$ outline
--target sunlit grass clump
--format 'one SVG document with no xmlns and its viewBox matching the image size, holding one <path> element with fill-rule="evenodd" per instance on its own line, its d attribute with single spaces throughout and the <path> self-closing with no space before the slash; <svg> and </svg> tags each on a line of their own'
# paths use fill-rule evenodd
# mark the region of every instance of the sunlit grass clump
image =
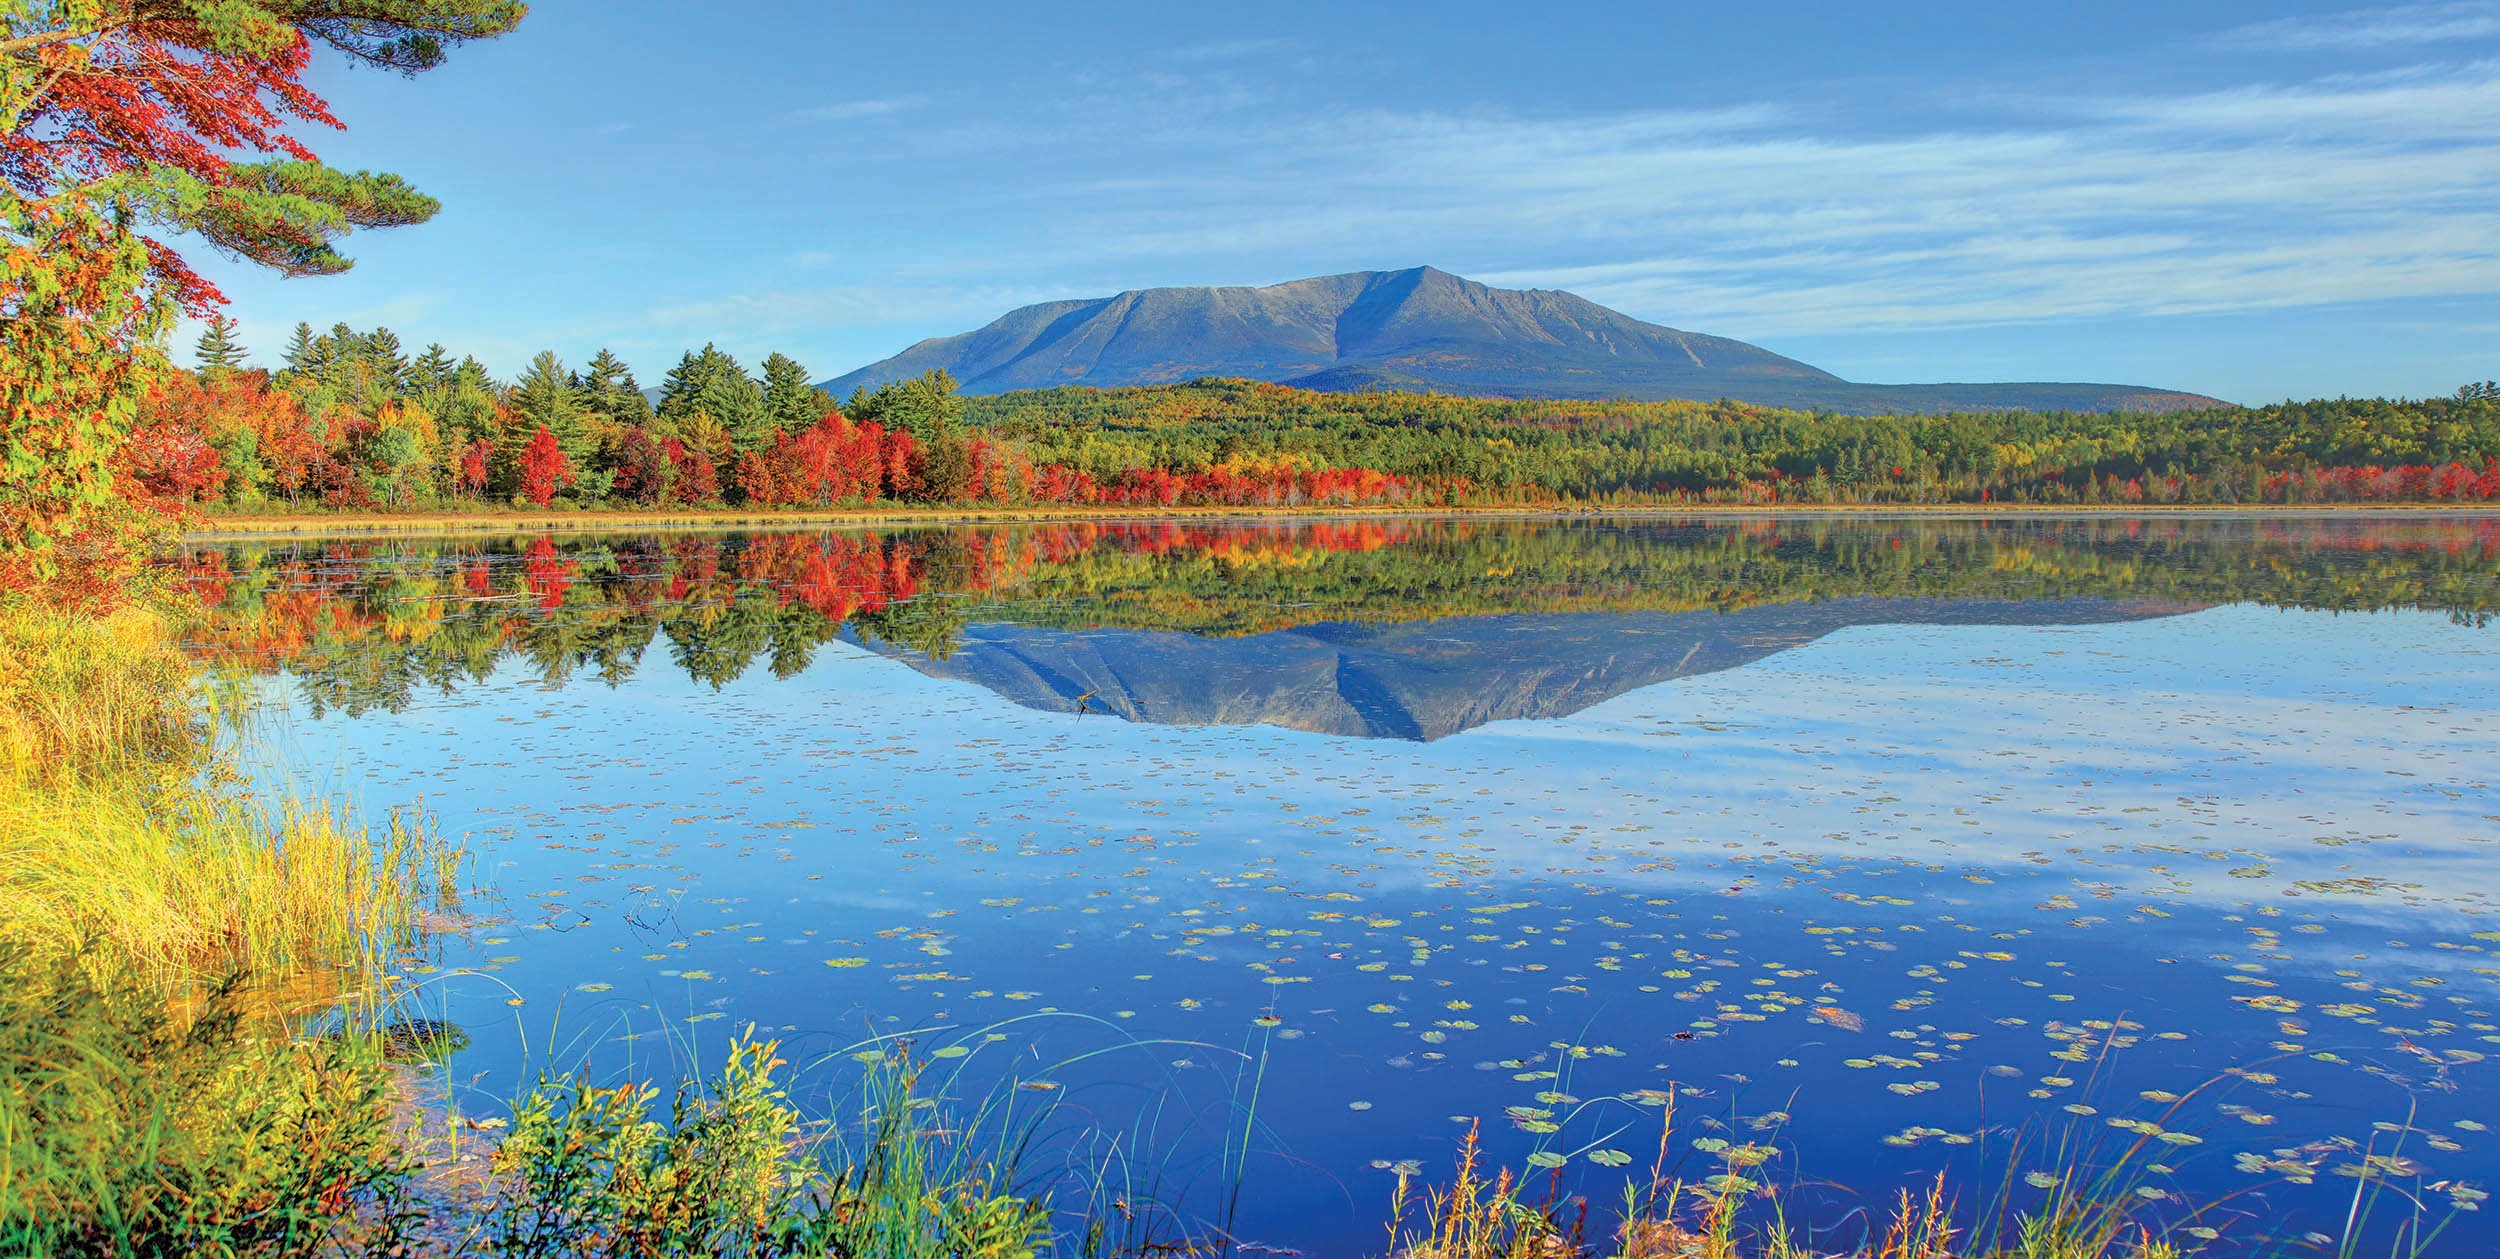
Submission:
<svg viewBox="0 0 2500 1259">
<path fill-rule="evenodd" d="M 546 1078 L 520 1103 L 490 1163 L 498 1175 L 488 1193 L 470 1202 L 460 1228 L 484 1253 L 500 1256 L 640 1255 L 877 1256 L 881 1259 L 1018 1259 L 1053 1250 L 1051 1213 L 1042 1201 L 1005 1188 L 1014 1171 L 1012 1159 L 974 1133 L 941 1130 L 935 1101 L 921 1097 L 907 1066 L 872 1073 L 864 1115 L 850 1133 L 804 1121 L 780 1085 L 775 1043 L 748 1039 L 737 1043 L 713 1081 L 678 1087 L 664 1120 L 655 1107 L 661 1091 L 642 1083 L 600 1088 L 576 1078 Z"/>
<path fill-rule="evenodd" d="M 405 1180 L 394 1109 L 401 1094 L 376 1035 L 304 1034 L 314 1018 L 380 994 L 381 963 L 412 936 L 446 891 L 450 853 L 419 828 L 396 818 L 377 836 L 326 810 L 289 806 L 268 817 L 224 775 L 190 664 L 176 647 L 171 617 L 138 603 L 99 616 L 23 599 L 0 603 L 0 1255 L 311 1254 L 343 1221 L 380 1205 L 374 1191 Z"/>
<path fill-rule="evenodd" d="M 371 831 L 324 807 L 252 801 L 227 772 L 170 617 L 136 604 L 98 617 L 18 600 L 0 604 L 0 1259 L 61 1255 L 864 1255 L 972 1259 L 1032 1255 L 1049 1244 L 1048 1209 L 1005 1188 L 1013 1163 L 937 1131 L 932 1108 L 897 1074 L 848 1130 L 804 1122 L 786 1099 L 772 1044 L 742 1043 L 714 1081 L 681 1086 L 663 1114 L 657 1088 L 550 1077 L 522 1100 L 481 1184 L 458 1185 L 444 1170 L 447 1139 L 424 1118 L 391 1058 L 386 965 L 448 909 L 457 853 L 405 816 Z"/>
<path fill-rule="evenodd" d="M 165 616 L 135 607 L 92 620 L 30 604 L 0 608 L 0 946 L 41 962 L 76 955 L 103 986 L 206 984 L 240 973 L 277 986 L 372 964 L 443 904 L 456 855 L 410 818 L 394 816 L 377 832 L 352 824 L 337 810 L 291 803 L 268 815 L 224 781 L 192 680 Z"/>
<path fill-rule="evenodd" d="M 177 647 L 174 628 L 164 614 L 144 606 L 125 606 L 101 617 L 31 599 L 0 601 L 0 773 L 18 794 L 78 783 L 132 787 L 154 786 L 194 769 L 206 735 L 191 705 L 194 688 L 192 668 Z"/>
<path fill-rule="evenodd" d="M 447 855 L 420 827 L 396 816 L 379 835 L 344 823 L 332 814 L 289 807 L 270 820 L 242 802 L 208 793 L 170 791 L 154 799 L 82 784 L 44 792 L 19 792 L 0 800 L 0 945 L 34 957 L 78 955 L 107 986 L 208 983 L 242 972 L 280 988 L 366 967 L 394 944 L 410 939 L 417 923 L 442 901 Z"/>
</svg>

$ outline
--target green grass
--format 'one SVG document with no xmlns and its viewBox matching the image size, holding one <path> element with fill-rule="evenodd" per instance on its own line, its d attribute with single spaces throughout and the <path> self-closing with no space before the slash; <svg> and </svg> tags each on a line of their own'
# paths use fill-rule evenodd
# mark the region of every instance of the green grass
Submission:
<svg viewBox="0 0 2500 1259">
<path fill-rule="evenodd" d="M 300 1038 L 272 1025 L 239 985 L 218 985 L 177 1007 L 160 994 L 129 986 L 104 987 L 77 961 L 0 953 L 0 1256 L 307 1255 L 347 1234 L 359 1207 L 378 1202 L 412 1170 L 400 1142 L 399 1087 L 371 1036 Z"/>
<path fill-rule="evenodd" d="M 491 1164 L 501 1176 L 497 1191 L 470 1205 L 461 1229 L 486 1254 L 527 1257 L 580 1255 L 878 1256 L 884 1259 L 1006 1259 L 1052 1248 L 1051 1214 L 1045 1201 L 1013 1191 L 1013 1159 L 996 1156 L 979 1133 L 941 1128 L 938 1106 L 916 1092 L 917 1075 L 907 1062 L 872 1072 L 868 1106 L 855 1134 L 810 1123 L 792 1106 L 776 1074 L 784 1064 L 771 1041 L 743 1040 L 707 1087 L 678 1086 L 663 1121 L 655 1107 L 662 1092 L 648 1084 L 596 1087 L 577 1078 L 547 1077 L 518 1107 Z"/>
</svg>

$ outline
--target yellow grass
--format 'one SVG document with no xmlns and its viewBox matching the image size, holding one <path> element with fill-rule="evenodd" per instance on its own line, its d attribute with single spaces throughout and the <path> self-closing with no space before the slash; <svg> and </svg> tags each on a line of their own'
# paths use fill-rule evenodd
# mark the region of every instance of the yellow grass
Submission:
<svg viewBox="0 0 2500 1259">
<path fill-rule="evenodd" d="M 148 984 L 177 989 L 246 971 L 268 985 L 312 981 L 315 991 L 336 991 L 326 981 L 405 941 L 422 916 L 442 906 L 453 855 L 410 819 L 395 816 L 376 833 L 352 824 L 336 809 L 291 804 L 267 816 L 227 781 L 195 704 L 191 668 L 173 645 L 173 626 L 162 613 L 130 608 L 97 620 L 26 603 L 0 607 L 0 949 L 32 962 L 75 956 L 104 986 Z"/>
<path fill-rule="evenodd" d="M 204 733 L 191 706 L 193 683 L 189 665 L 176 648 L 172 627 L 163 615 L 145 608 L 127 607 L 100 619 L 28 602 L 0 608 L 0 780 L 16 786 L 16 794 L 79 782 L 157 780 L 192 767 Z"/>
</svg>

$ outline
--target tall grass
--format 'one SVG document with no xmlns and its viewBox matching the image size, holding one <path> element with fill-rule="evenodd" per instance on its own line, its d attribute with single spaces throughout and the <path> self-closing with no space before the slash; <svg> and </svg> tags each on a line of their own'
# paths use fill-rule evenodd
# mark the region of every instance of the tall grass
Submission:
<svg viewBox="0 0 2500 1259">
<path fill-rule="evenodd" d="M 375 832 L 351 823 L 339 810 L 291 803 L 268 815 L 228 782 L 168 616 L 145 608 L 125 608 L 97 620 L 25 603 L 0 607 L 0 948 L 46 964 L 74 954 L 105 987 L 211 985 L 245 973 L 271 987 L 310 982 L 316 992 L 333 991 L 338 973 L 367 971 L 380 955 L 411 942 L 424 916 L 447 907 L 457 855 L 412 818 L 395 814 Z"/>
<path fill-rule="evenodd" d="M 1669 1173 L 1666 1166 L 1674 1116 L 1670 1107 L 1662 1124 L 1658 1155 L 1645 1182 L 1630 1186 L 1618 1208 L 1600 1218 L 1581 1200 L 1561 1196 L 1555 1180 L 1488 1168 L 1475 1130 L 1463 1139 L 1452 1178 L 1437 1188 L 1420 1188 L 1402 1171 L 1391 1200 L 1387 1253 L 1394 1259 L 2180 1259 L 2205 1249 L 2216 1233 L 2197 1226 L 2198 1213 L 2161 1212 L 2140 1192 L 2151 1164 L 2144 1147 L 2128 1147 L 2112 1161 L 2067 1163 L 2039 1201 L 2022 1210 L 2008 1207 L 2000 1190 L 1994 1208 L 1964 1213 L 1943 1172 L 1918 1193 L 1903 1188 L 1886 1207 L 1866 1214 L 1862 1238 L 1852 1244 L 1802 1239 L 1791 1227 L 1775 1188 L 1750 1179 L 1753 1162 L 1727 1154 L 1718 1173 L 1690 1180 Z M 2410 1257 L 2421 1253 L 2438 1232 L 2424 1227 L 2418 1206 L 2387 1254 Z M 2245 1239 L 2224 1253 L 2257 1256 L 2312 1254 L 2317 1248 L 2258 1237 Z M 2359 1195 L 2337 1255 L 2353 1253 L 2367 1215 Z M 2078 1146 L 2060 1143 L 2058 1152 L 2081 1160 L 2089 1156 Z"/>
<path fill-rule="evenodd" d="M 548 1077 L 521 1102 L 491 1163 L 502 1179 L 466 1204 L 458 1233 L 481 1253 L 513 1257 L 689 1255 L 746 1257 L 875 1255 L 881 1259 L 1024 1259 L 1052 1247 L 1051 1218 L 1045 1202 L 1008 1189 L 1015 1167 L 988 1156 L 983 1133 L 941 1127 L 938 1103 L 918 1094 L 918 1073 L 906 1062 L 872 1070 L 863 1120 L 855 1133 L 809 1123 L 792 1107 L 779 1081 L 776 1043 L 746 1039 L 733 1046 L 724 1067 L 705 1086 L 679 1085 L 663 1121 L 655 1109 L 661 1091 L 643 1083 L 599 1088 L 576 1078 Z"/>
<path fill-rule="evenodd" d="M 0 1259 L 58 1255 L 823 1255 L 995 1259 L 1034 1255 L 1051 1241 L 1048 1207 L 1013 1190 L 1012 1144 L 988 1150 L 940 1128 L 903 1064 L 880 1073 L 857 1132 L 805 1123 L 782 1092 L 773 1044 L 744 1042 L 707 1086 L 681 1085 L 663 1116 L 657 1088 L 550 1077 L 520 1102 L 486 1180 L 452 1192 L 426 1166 L 445 1144 L 412 1109 L 375 1014 L 388 960 L 448 907 L 457 853 L 405 816 L 369 832 L 329 809 L 288 802 L 268 811 L 241 793 L 218 753 L 171 616 L 140 603 L 98 616 L 21 601 L 0 603 Z M 1077 1249 L 1096 1252 L 1102 1232 L 1087 1230 Z"/>
<path fill-rule="evenodd" d="M 54 789 L 72 783 L 151 787 L 195 769 L 207 733 L 191 705 L 194 687 L 192 670 L 176 645 L 175 628 L 166 614 L 146 605 L 126 605 L 100 617 L 23 598 L 0 601 L 0 775 L 19 789 Z"/>
</svg>

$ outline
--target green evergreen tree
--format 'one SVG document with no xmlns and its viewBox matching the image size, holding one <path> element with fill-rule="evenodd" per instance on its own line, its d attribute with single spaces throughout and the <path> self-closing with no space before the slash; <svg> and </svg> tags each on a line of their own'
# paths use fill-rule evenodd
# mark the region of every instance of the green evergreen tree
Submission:
<svg viewBox="0 0 2500 1259">
<path fill-rule="evenodd" d="M 446 348 L 439 343 L 432 343 L 410 366 L 407 379 L 407 387 L 412 394 L 421 394 L 445 388 L 452 380 L 453 362 Z"/>
<path fill-rule="evenodd" d="M 542 426 L 551 432 L 576 473 L 588 468 L 596 441 L 585 422 L 586 412 L 581 395 L 560 360 L 552 351 L 541 351 L 509 391 L 505 402 L 518 421 L 503 434 L 506 460 L 517 462 L 521 446 Z"/>
<path fill-rule="evenodd" d="M 734 451 L 740 453 L 768 445 L 775 431 L 765 410 L 763 391 L 732 356 L 708 343 L 701 351 L 687 352 L 665 380 L 657 416 L 671 427 L 697 413 L 709 414 L 728 433 Z"/>
<path fill-rule="evenodd" d="M 908 380 L 888 382 L 864 397 L 856 393 L 844 412 L 855 420 L 875 420 L 889 428 L 907 428 L 926 447 L 952 439 L 966 407 L 958 393 L 958 382 L 943 368 L 931 370 Z"/>
<path fill-rule="evenodd" d="M 292 373 L 311 374 L 316 371 L 319 361 L 319 346 L 308 323 L 300 321 L 295 327 L 284 355 L 285 370 Z"/>
<path fill-rule="evenodd" d="M 652 419 L 652 410 L 627 364 L 609 350 L 602 347 L 576 379 L 590 412 L 619 427 L 634 427 L 646 424 Z"/>
<path fill-rule="evenodd" d="M 379 383 L 396 397 L 408 391 L 410 365 L 396 334 L 386 327 L 379 327 L 363 339 L 364 358 Z"/>
<path fill-rule="evenodd" d="M 202 371 L 238 369 L 244 365 L 246 351 L 234 338 L 235 320 L 220 315 L 212 317 L 196 343 L 195 352 Z"/>
<path fill-rule="evenodd" d="M 365 347 L 364 338 L 344 322 L 339 322 L 314 341 L 315 362 L 311 372 L 322 384 L 335 387 L 360 363 Z"/>
<path fill-rule="evenodd" d="M 472 389 L 488 393 L 498 392 L 497 384 L 483 364 L 472 356 L 465 356 L 452 373 L 452 386 L 459 389 Z"/>
<path fill-rule="evenodd" d="M 806 369 L 793 359 L 776 352 L 764 361 L 764 408 L 774 428 L 784 432 L 796 432 L 813 424 L 822 414 L 830 399 L 814 386 Z"/>
</svg>

